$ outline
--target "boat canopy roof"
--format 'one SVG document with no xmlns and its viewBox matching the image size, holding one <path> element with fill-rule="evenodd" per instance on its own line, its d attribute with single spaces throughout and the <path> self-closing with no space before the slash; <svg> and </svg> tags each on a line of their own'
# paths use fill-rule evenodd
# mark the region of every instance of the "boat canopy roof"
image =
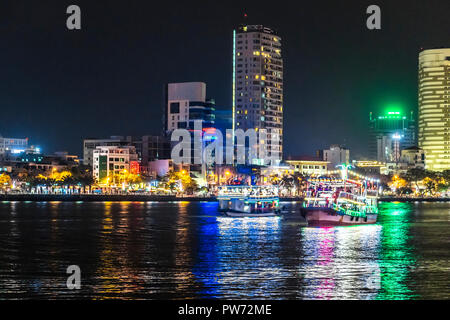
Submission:
<svg viewBox="0 0 450 320">
<path fill-rule="evenodd" d="M 218 189 L 218 196 L 221 197 L 242 197 L 242 196 L 255 198 L 262 197 L 277 197 L 278 193 L 278 189 L 276 186 L 268 185 L 262 185 L 264 186 L 256 185 L 230 185 L 228 186 L 220 186 Z"/>
<path fill-rule="evenodd" d="M 323 185 L 333 187 L 341 187 L 345 185 L 350 186 L 348 185 L 353 185 L 357 186 L 361 185 L 361 182 L 355 180 L 349 179 L 344 180 L 344 179 L 332 177 L 318 177 L 314 178 L 311 178 L 307 180 L 308 183 L 312 185 Z"/>
</svg>

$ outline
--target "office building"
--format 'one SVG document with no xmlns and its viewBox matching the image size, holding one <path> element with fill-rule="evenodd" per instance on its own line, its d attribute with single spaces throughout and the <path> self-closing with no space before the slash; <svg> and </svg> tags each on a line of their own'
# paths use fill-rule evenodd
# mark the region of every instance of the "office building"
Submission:
<svg viewBox="0 0 450 320">
<path fill-rule="evenodd" d="M 148 162 L 153 161 L 159 159 L 170 159 L 171 147 L 170 142 L 168 138 L 163 136 L 158 136 L 146 135 L 141 137 L 135 138 L 132 139 L 131 145 L 135 147 L 140 161 L 143 166 L 147 166 Z"/>
<path fill-rule="evenodd" d="M 281 51 L 281 39 L 274 30 L 260 25 L 240 25 L 233 33 L 233 65 L 232 88 L 233 129 L 241 129 L 245 131 L 249 129 L 266 129 L 268 134 L 267 141 L 258 141 L 258 143 L 266 143 L 269 155 L 277 153 L 281 159 L 283 152 L 283 61 Z M 279 144 L 275 143 L 279 139 Z"/>
<path fill-rule="evenodd" d="M 147 166 L 148 162 L 158 159 L 170 159 L 170 142 L 167 137 L 159 136 L 146 135 L 141 137 L 123 136 L 112 136 L 107 139 L 88 139 L 84 140 L 83 149 L 84 158 L 83 160 L 83 164 L 92 166 L 93 162 L 93 153 L 96 148 L 100 146 L 113 146 L 118 147 L 131 146 L 135 147 L 138 158 L 144 170 Z"/>
<path fill-rule="evenodd" d="M 412 111 L 407 117 L 407 115 L 398 110 L 393 110 L 376 116 L 370 113 L 369 124 L 369 156 L 372 161 L 383 157 L 380 153 L 379 155 L 378 141 L 384 137 L 395 137 L 399 138 L 399 144 L 400 150 L 417 145 L 416 123 Z"/>
<path fill-rule="evenodd" d="M 325 150 L 319 150 L 319 157 L 323 160 L 329 162 L 328 166 L 328 170 L 335 170 L 337 165 L 344 164 L 350 164 L 350 153 L 349 149 L 342 147 L 338 145 L 331 145 L 329 149 Z"/>
<path fill-rule="evenodd" d="M 115 146 L 115 147 L 131 145 L 132 138 L 128 136 L 129 137 L 117 136 L 112 136 L 109 138 L 104 139 L 100 139 L 92 138 L 83 140 L 83 164 L 92 166 L 93 162 L 93 154 L 95 149 L 100 146 Z"/>
<path fill-rule="evenodd" d="M 425 163 L 426 169 L 434 171 L 441 171 L 450 169 L 450 73 L 450 48 L 445 49 L 434 49 L 422 51 L 419 55 L 419 68 L 418 72 L 419 82 L 418 94 L 419 112 L 418 120 L 419 124 L 419 147 L 423 149 L 425 153 Z"/>
<path fill-rule="evenodd" d="M 389 135 L 377 136 L 377 156 L 376 160 L 380 162 L 392 162 L 396 163 L 399 162 L 401 153 L 400 143 L 402 137 L 398 134 L 392 134 L 394 135 Z"/>
<path fill-rule="evenodd" d="M 200 120 L 203 128 L 207 128 L 214 127 L 215 111 L 215 100 L 206 98 L 206 84 L 202 82 L 186 82 L 184 83 L 170 83 L 166 85 L 165 96 L 165 110 L 164 114 L 165 130 L 166 134 L 170 134 L 174 129 L 185 129 L 194 130 L 194 121 Z"/>
</svg>

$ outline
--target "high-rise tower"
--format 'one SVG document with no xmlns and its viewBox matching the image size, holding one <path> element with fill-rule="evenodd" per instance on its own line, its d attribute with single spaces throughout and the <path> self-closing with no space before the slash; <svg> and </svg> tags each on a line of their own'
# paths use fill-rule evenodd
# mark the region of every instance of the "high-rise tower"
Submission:
<svg viewBox="0 0 450 320">
<path fill-rule="evenodd" d="M 380 149 L 380 141 L 389 140 L 395 136 L 401 150 L 409 147 L 416 146 L 417 142 L 416 127 L 416 123 L 412 112 L 407 116 L 399 110 L 392 110 L 378 115 L 370 113 L 369 124 L 369 141 L 368 145 L 369 149 L 369 156 L 371 160 L 385 161 L 384 151 Z"/>
<path fill-rule="evenodd" d="M 281 159 L 283 151 L 283 63 L 281 51 L 281 39 L 272 29 L 259 25 L 240 25 L 233 33 L 233 129 L 256 129 L 267 129 L 267 141 L 261 141 L 257 143 L 266 143 L 268 154 L 278 153 Z M 279 138 L 279 144 L 272 143 Z"/>
<path fill-rule="evenodd" d="M 419 109 L 418 120 L 419 130 L 418 134 L 419 140 L 419 147 L 425 151 L 425 166 L 427 170 L 440 171 L 450 169 L 450 67 L 450 49 L 432 49 L 422 51 L 419 55 L 419 76 L 418 101 Z"/>
</svg>

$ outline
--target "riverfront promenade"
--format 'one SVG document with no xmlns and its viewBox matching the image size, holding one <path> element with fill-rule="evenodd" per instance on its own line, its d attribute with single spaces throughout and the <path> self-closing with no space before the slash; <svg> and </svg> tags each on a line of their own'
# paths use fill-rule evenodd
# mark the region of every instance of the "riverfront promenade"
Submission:
<svg viewBox="0 0 450 320">
<path fill-rule="evenodd" d="M 143 201 L 157 201 L 161 202 L 168 201 L 217 201 L 216 197 L 212 196 L 201 197 L 197 196 L 183 196 L 181 197 L 173 195 L 127 194 L 76 194 L 69 195 L 58 194 L 0 194 L 0 201 L 80 201 Z M 378 202 L 450 202 L 450 198 L 427 197 L 421 198 L 397 197 L 380 197 Z M 303 197 L 280 197 L 280 201 L 303 201 Z"/>
<path fill-rule="evenodd" d="M 118 194 L 114 195 L 106 194 L 99 195 L 95 194 L 73 194 L 71 195 L 55 194 L 0 194 L 0 201 L 76 201 L 118 201 L 157 201 L 161 202 L 168 201 L 217 201 L 216 197 L 212 196 L 203 197 L 193 196 L 186 196 L 180 197 L 173 195 L 148 195 L 144 194 L 134 195 L 129 194 L 125 195 Z M 279 201 L 302 201 L 304 198 L 294 197 L 281 197 Z"/>
</svg>

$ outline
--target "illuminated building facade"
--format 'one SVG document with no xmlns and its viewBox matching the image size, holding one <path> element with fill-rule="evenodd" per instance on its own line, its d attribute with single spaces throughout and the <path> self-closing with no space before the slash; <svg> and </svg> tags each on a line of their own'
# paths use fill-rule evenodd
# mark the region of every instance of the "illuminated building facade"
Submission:
<svg viewBox="0 0 450 320">
<path fill-rule="evenodd" d="M 83 140 L 83 164 L 86 165 L 92 166 L 93 162 L 93 154 L 95 149 L 100 146 L 115 146 L 117 147 L 122 146 L 126 146 L 131 144 L 131 137 L 116 136 L 112 136 L 109 138 L 103 139 L 91 138 Z"/>
<path fill-rule="evenodd" d="M 113 183 L 116 176 L 120 176 L 122 174 L 130 173 L 131 169 L 135 170 L 138 166 L 138 156 L 136 152 L 135 147 L 131 146 L 118 147 L 112 146 L 98 146 L 93 153 L 93 176 L 96 181 L 102 183 L 102 184 Z M 108 179 L 109 177 L 110 181 L 106 182 L 105 179 Z"/>
<path fill-rule="evenodd" d="M 450 169 L 450 133 L 449 129 L 450 121 L 450 48 L 446 49 L 434 49 L 422 51 L 419 55 L 419 87 L 418 91 L 419 115 L 419 145 L 425 152 L 425 166 L 427 170 L 440 171 Z"/>
<path fill-rule="evenodd" d="M 416 123 L 412 111 L 409 116 L 404 115 L 401 111 L 395 111 L 389 111 L 383 114 L 375 116 L 370 112 L 369 125 L 369 141 L 368 145 L 369 149 L 369 156 L 371 160 L 375 160 L 384 161 L 384 155 L 379 153 L 384 153 L 385 150 L 379 148 L 380 144 L 380 140 L 392 139 L 399 140 L 398 143 L 400 150 L 417 145 Z"/>
<path fill-rule="evenodd" d="M 267 129 L 267 142 L 260 141 L 257 143 L 267 143 L 267 152 L 277 154 L 282 158 L 283 148 L 283 63 L 281 51 L 281 39 L 272 29 L 259 25 L 240 25 L 233 33 L 233 75 L 232 79 L 233 117 L 233 129 L 241 129 L 245 131 L 249 129 Z M 279 140 L 279 144 L 270 142 Z"/>
<path fill-rule="evenodd" d="M 8 138 L 4 138 L 0 135 L 0 154 L 3 154 L 7 152 L 16 153 L 24 152 L 28 147 L 28 139 Z"/>
<path fill-rule="evenodd" d="M 113 146 L 117 147 L 134 146 L 138 155 L 141 164 L 140 168 L 145 170 L 149 161 L 152 161 L 156 159 L 169 159 L 171 148 L 169 138 L 162 136 L 147 135 L 142 137 L 122 136 L 112 136 L 106 139 L 85 139 L 83 142 L 83 164 L 86 165 L 92 166 L 94 150 L 100 146 Z"/>
<path fill-rule="evenodd" d="M 328 171 L 329 162 L 323 160 L 319 158 L 302 156 L 304 157 L 299 157 L 295 159 L 291 159 L 284 161 L 288 164 L 293 167 L 295 172 L 299 172 L 306 176 L 316 176 L 327 175 Z"/>
</svg>

